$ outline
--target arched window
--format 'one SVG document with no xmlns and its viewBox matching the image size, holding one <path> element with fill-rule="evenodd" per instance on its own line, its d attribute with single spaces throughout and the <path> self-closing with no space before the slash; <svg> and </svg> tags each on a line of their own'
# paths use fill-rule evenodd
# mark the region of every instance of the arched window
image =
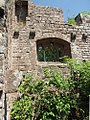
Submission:
<svg viewBox="0 0 90 120">
<path fill-rule="evenodd" d="M 70 43 L 67 42 L 61 39 L 53 38 L 48 38 L 46 39 L 38 40 L 37 43 L 37 55 L 38 61 L 42 61 L 53 62 L 57 62 L 61 61 L 64 56 L 70 57 L 71 59 L 71 54 Z"/>
</svg>

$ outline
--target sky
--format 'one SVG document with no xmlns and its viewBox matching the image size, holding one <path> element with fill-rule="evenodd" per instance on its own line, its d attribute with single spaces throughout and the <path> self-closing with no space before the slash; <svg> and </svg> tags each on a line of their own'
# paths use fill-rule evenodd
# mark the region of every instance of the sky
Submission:
<svg viewBox="0 0 90 120">
<path fill-rule="evenodd" d="M 86 11 L 90 12 L 90 0 L 33 0 L 34 3 L 38 5 L 45 6 L 55 7 L 58 8 L 62 8 L 64 12 L 64 19 L 66 22 L 68 18 L 75 17 L 77 14 L 78 16 L 78 13 L 85 11 Z"/>
</svg>

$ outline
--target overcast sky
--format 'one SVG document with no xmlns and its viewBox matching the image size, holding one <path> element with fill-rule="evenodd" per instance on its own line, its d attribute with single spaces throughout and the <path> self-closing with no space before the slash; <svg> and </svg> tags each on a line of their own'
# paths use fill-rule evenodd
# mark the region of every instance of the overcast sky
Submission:
<svg viewBox="0 0 90 120">
<path fill-rule="evenodd" d="M 68 17 L 72 17 L 76 16 L 79 12 L 83 11 L 87 11 L 90 12 L 90 0 L 33 0 L 34 3 L 38 5 L 49 6 L 60 8 L 62 8 L 64 11 L 64 15 L 65 21 L 66 21 Z"/>
</svg>

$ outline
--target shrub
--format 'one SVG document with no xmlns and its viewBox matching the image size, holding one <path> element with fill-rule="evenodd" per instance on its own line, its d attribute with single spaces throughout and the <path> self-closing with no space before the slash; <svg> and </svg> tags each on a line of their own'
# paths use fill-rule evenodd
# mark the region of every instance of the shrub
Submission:
<svg viewBox="0 0 90 120">
<path fill-rule="evenodd" d="M 68 18 L 68 24 L 75 25 L 77 24 L 74 18 Z"/>
<path fill-rule="evenodd" d="M 78 63 L 77 61 L 73 60 L 68 60 L 67 65 L 69 66 L 67 66 L 69 70 L 69 75 L 66 77 L 62 74 L 56 69 L 52 69 L 46 68 L 44 70 L 44 75 L 45 75 L 43 79 L 38 79 L 28 74 L 26 75 L 25 76 L 20 86 L 19 87 L 19 91 L 22 95 L 21 97 L 14 101 L 13 106 L 11 112 L 11 120 L 55 120 L 66 120 L 77 119 L 82 120 L 87 117 L 88 119 L 88 97 L 90 92 L 89 88 L 90 84 L 89 80 L 90 72 L 90 62 L 86 62 Z"/>
</svg>

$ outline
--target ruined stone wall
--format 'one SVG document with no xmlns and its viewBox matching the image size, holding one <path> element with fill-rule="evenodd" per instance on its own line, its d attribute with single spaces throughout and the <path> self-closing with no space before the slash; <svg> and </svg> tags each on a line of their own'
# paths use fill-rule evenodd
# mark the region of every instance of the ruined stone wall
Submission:
<svg viewBox="0 0 90 120">
<path fill-rule="evenodd" d="M 25 23 L 22 21 L 18 21 L 16 14 L 15 7 L 15 0 L 9 0 L 6 5 L 6 29 L 1 31 L 0 32 L 1 33 L 0 40 L 0 58 L 1 62 L 0 67 L 0 76 L 1 74 L 0 81 L 6 80 L 5 81 L 5 91 L 6 95 L 7 111 L 7 119 L 10 120 L 10 112 L 12 101 L 16 96 L 18 96 L 17 90 L 21 80 L 22 80 L 23 75 L 27 72 L 34 73 L 32 74 L 40 76 L 41 70 L 42 67 L 46 67 L 48 66 L 52 67 L 56 66 L 57 67 L 66 74 L 66 66 L 59 62 L 42 62 L 38 61 L 37 56 L 37 46 L 36 44 L 38 40 L 42 40 L 50 38 L 51 39 L 56 39 L 64 41 L 70 44 L 71 50 L 71 54 L 72 58 L 76 58 L 80 61 L 85 60 L 90 60 L 90 24 L 83 24 L 79 26 L 71 25 L 64 23 L 64 20 L 63 13 L 62 9 L 46 7 L 37 6 L 35 5 L 30 1 L 28 1 L 28 14 L 25 19 L 26 19 Z M 4 90 L 3 84 L 3 81 L 0 85 L 3 87 L 0 87 Z M 65 50 L 66 49 L 68 51 L 66 46 Z"/>
<path fill-rule="evenodd" d="M 61 9 L 58 9 L 46 7 L 42 7 L 36 6 L 32 4 L 28 3 L 28 15 L 26 18 L 26 23 L 25 27 L 22 23 L 18 23 L 17 20 L 17 16 L 15 16 L 15 9 L 14 0 L 13 2 L 9 3 L 7 8 L 9 9 L 7 10 L 9 14 L 8 15 L 7 21 L 8 31 L 8 68 L 12 70 L 16 69 L 24 71 L 32 71 L 32 69 L 36 69 L 35 67 L 38 62 L 37 59 L 36 41 L 45 38 L 59 38 L 64 40 L 70 43 L 71 45 L 71 50 L 72 56 L 73 58 L 77 58 L 81 60 L 85 59 L 86 60 L 90 59 L 89 56 L 89 29 L 90 29 L 88 25 L 86 26 L 75 26 L 69 25 L 64 23 L 63 17 L 63 13 Z M 87 32 L 87 41 L 83 43 L 82 36 L 85 32 L 85 35 Z M 76 36 L 75 40 L 76 41 L 72 42 L 71 37 L 71 33 L 75 34 Z M 33 39 L 30 38 L 30 32 L 34 32 L 35 35 Z M 14 36 L 15 33 L 18 33 L 18 35 L 16 39 Z"/>
<path fill-rule="evenodd" d="M 3 109 L 3 99 L 4 95 L 3 97 L 4 91 L 3 92 L 4 83 L 4 52 L 3 39 L 2 34 L 3 34 L 1 30 L 0 33 L 0 119 L 2 119 Z"/>
<path fill-rule="evenodd" d="M 13 97 L 17 96 L 17 93 L 15 93 L 17 90 L 18 85 L 20 84 L 20 80 L 22 79 L 22 75 L 26 72 L 31 72 L 35 74 L 37 74 L 37 72 L 41 66 L 38 67 L 37 63 L 36 42 L 36 36 L 40 36 L 39 38 L 41 38 L 40 32 L 41 30 L 46 29 L 47 26 L 46 25 L 57 23 L 63 22 L 63 14 L 62 10 L 58 9 L 51 8 L 47 7 L 42 7 L 36 6 L 28 2 L 28 15 L 26 18 L 26 24 L 25 26 L 22 22 L 18 22 L 17 20 L 17 16 L 15 16 L 15 2 L 14 0 L 8 2 L 6 8 L 7 6 L 7 19 L 6 23 L 7 29 L 8 47 L 7 62 L 7 70 L 5 76 L 6 82 L 5 86 L 7 98 L 7 118 L 10 119 L 10 109 Z M 30 38 L 30 32 L 35 32 L 35 38 L 33 39 Z M 38 33 L 39 31 L 39 35 Z"/>
<path fill-rule="evenodd" d="M 26 26 L 22 25 L 20 25 L 22 24 L 17 22 L 17 17 L 15 15 L 15 5 L 11 3 L 10 5 L 10 2 L 7 8 L 12 7 L 10 10 L 7 10 L 9 14 L 8 13 L 8 18 L 7 22 L 8 26 L 8 42 L 10 42 L 8 48 L 8 58 L 9 68 L 14 69 L 12 68 L 18 67 L 15 69 L 25 69 L 22 67 L 26 67 L 26 69 L 30 69 L 28 68 L 30 65 L 32 60 L 33 61 L 33 62 L 36 61 L 32 59 L 35 59 L 36 58 L 35 47 L 36 46 L 35 39 L 31 41 L 29 38 L 30 31 L 34 31 L 36 36 L 38 35 L 37 33 L 39 29 L 45 30 L 51 24 L 53 25 L 55 23 L 57 24 L 63 22 L 63 17 L 62 10 L 46 7 L 39 7 L 32 4 L 33 5 L 29 5 L 28 10 L 28 17 L 26 19 Z M 19 35 L 17 39 L 14 39 L 13 34 L 14 36 L 14 32 L 19 32 Z M 33 54 L 33 58 L 31 57 L 30 53 Z M 33 51 L 33 53 L 31 52 L 29 51 Z M 27 64 L 26 65 L 26 66 L 23 65 Z M 12 15 L 12 19 L 11 17 Z M 10 47 L 10 51 L 9 49 Z M 41 35 L 40 36 L 41 38 Z M 21 67 L 23 68 L 20 68 Z"/>
<path fill-rule="evenodd" d="M 0 0 L 0 7 L 4 7 L 5 5 L 5 0 Z"/>
<path fill-rule="evenodd" d="M 76 22 L 79 24 L 86 24 L 86 23 L 90 24 L 90 16 L 88 12 L 84 12 L 86 13 L 79 13 L 75 18 Z"/>
<path fill-rule="evenodd" d="M 7 43 L 6 38 L 5 29 L 3 25 L 0 25 L 0 120 L 3 120 L 4 110 L 5 106 L 4 105 L 4 98 L 5 90 L 4 89 L 5 81 L 4 77 L 5 73 L 5 65 L 6 53 L 6 49 Z"/>
</svg>

